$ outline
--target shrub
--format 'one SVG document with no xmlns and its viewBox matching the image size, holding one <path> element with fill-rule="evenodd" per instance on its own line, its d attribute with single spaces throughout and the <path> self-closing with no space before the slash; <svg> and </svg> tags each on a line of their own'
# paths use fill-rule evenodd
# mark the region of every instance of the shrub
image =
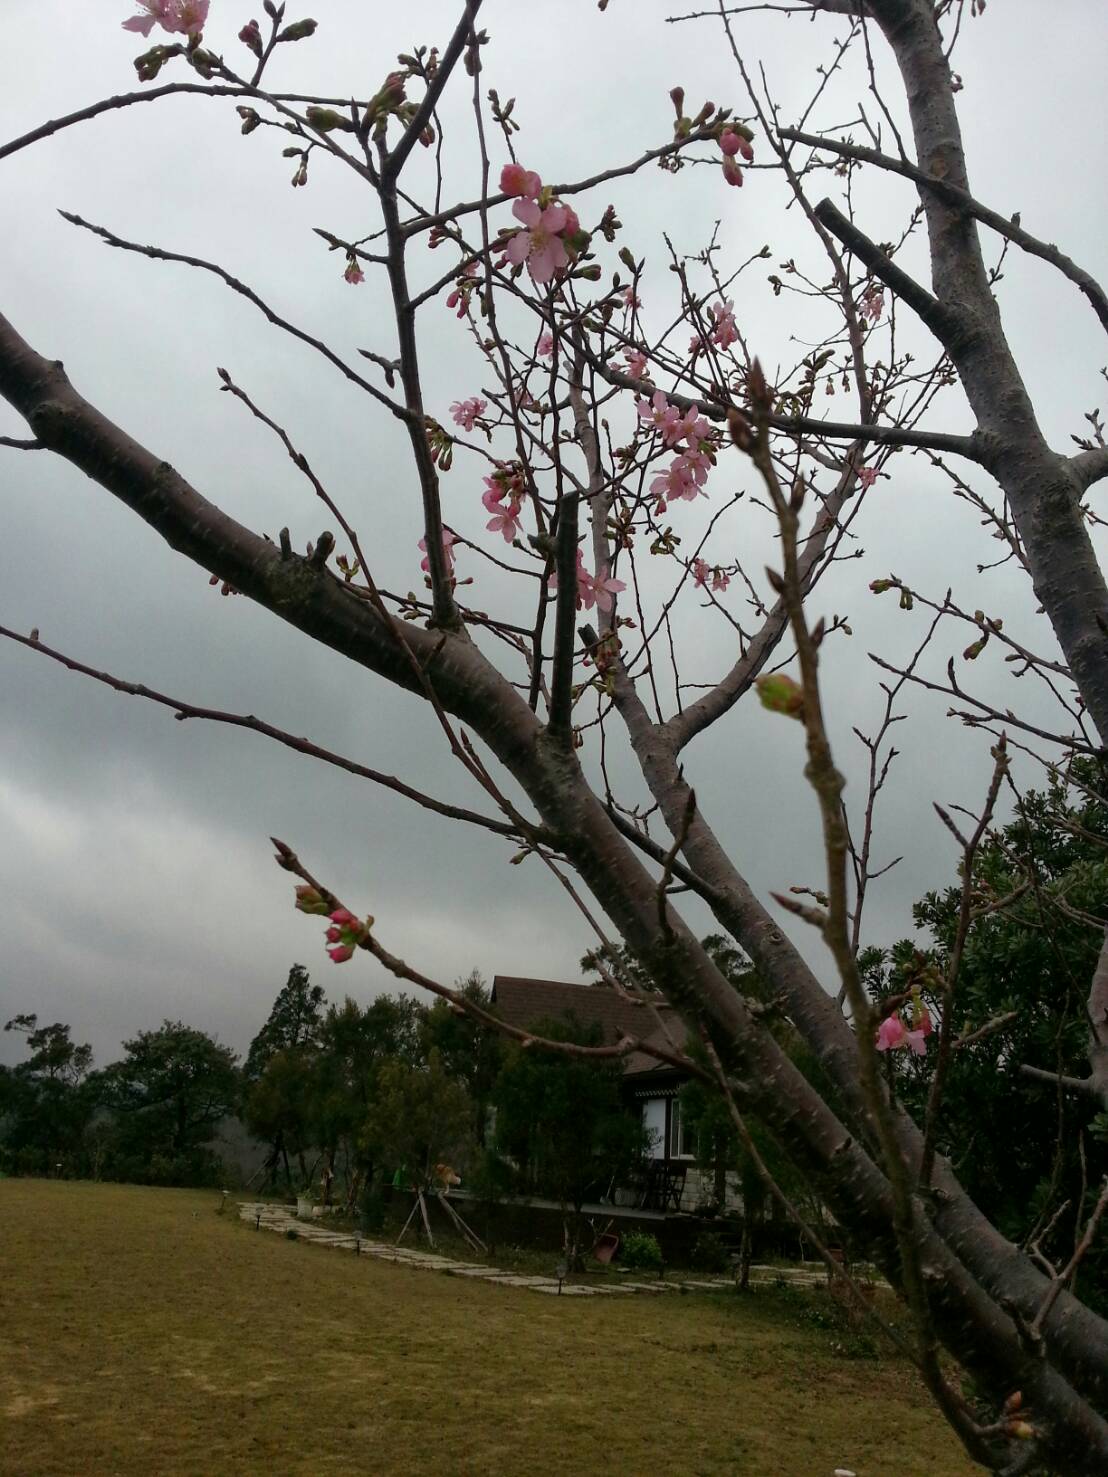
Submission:
<svg viewBox="0 0 1108 1477">
<path fill-rule="evenodd" d="M 633 1231 L 623 1238 L 620 1250 L 620 1260 L 627 1268 L 650 1270 L 659 1270 L 663 1263 L 661 1248 L 657 1239 L 652 1233 Z"/>
<path fill-rule="evenodd" d="M 699 1235 L 693 1249 L 691 1259 L 693 1267 L 706 1272 L 719 1273 L 729 1270 L 730 1256 L 727 1247 L 719 1235 L 712 1232 L 704 1232 Z"/>
</svg>

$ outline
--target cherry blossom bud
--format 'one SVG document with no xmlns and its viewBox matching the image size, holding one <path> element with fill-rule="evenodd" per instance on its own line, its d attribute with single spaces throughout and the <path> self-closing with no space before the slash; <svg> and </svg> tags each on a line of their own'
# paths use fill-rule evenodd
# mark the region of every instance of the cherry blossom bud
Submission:
<svg viewBox="0 0 1108 1477">
<path fill-rule="evenodd" d="M 305 116 L 310 127 L 321 133 L 327 133 L 336 129 L 350 132 L 354 132 L 354 124 L 348 119 L 333 109 L 312 106 L 307 108 Z"/>
<path fill-rule="evenodd" d="M 720 137 L 719 144 L 722 152 L 726 155 L 732 157 L 739 152 L 742 139 L 729 127 Z"/>
<path fill-rule="evenodd" d="M 741 451 L 749 453 L 755 444 L 755 438 L 753 428 L 749 420 L 744 413 L 736 408 L 728 410 L 728 428 L 734 445 Z"/>
<path fill-rule="evenodd" d="M 340 908 L 328 914 L 332 923 L 343 925 L 357 924 L 357 920 L 353 914 L 348 910 L 344 908 Z"/>
<path fill-rule="evenodd" d="M 327 906 L 322 896 L 316 888 L 308 885 L 300 885 L 295 888 L 296 909 L 307 914 L 327 914 Z"/>
<path fill-rule="evenodd" d="M 263 44 L 258 22 L 252 18 L 247 25 L 239 32 L 239 39 L 260 59 L 263 53 Z"/>
<path fill-rule="evenodd" d="M 740 187 L 744 184 L 742 170 L 731 157 L 724 155 L 722 170 L 725 181 L 732 186 Z"/>
<path fill-rule="evenodd" d="M 261 123 L 261 117 L 254 109 L 244 106 L 240 106 L 235 109 L 242 119 L 241 131 L 243 135 L 248 135 L 257 129 Z"/>
<path fill-rule="evenodd" d="M 328 948 L 327 953 L 334 963 L 340 963 L 349 961 L 353 957 L 354 951 L 354 946 L 347 944 L 343 944 Z"/>
<path fill-rule="evenodd" d="M 277 37 L 277 42 L 293 42 L 310 37 L 317 28 L 317 21 L 309 18 L 289 24 Z"/>
<path fill-rule="evenodd" d="M 802 689 L 796 681 L 783 673 L 774 673 L 761 676 L 755 681 L 761 704 L 770 711 L 778 712 L 797 719 L 803 719 L 804 700 Z"/>
</svg>

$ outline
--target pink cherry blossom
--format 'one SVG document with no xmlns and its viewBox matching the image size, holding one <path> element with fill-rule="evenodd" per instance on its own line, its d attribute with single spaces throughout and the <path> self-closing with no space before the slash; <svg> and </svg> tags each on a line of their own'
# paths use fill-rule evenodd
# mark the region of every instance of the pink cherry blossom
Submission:
<svg viewBox="0 0 1108 1477">
<path fill-rule="evenodd" d="M 500 179 L 500 189 L 505 195 L 536 199 L 542 190 L 541 178 L 533 171 L 527 171 L 517 163 L 509 163 L 502 168 Z"/>
<path fill-rule="evenodd" d="M 703 487 L 713 463 L 712 457 L 695 447 L 689 447 L 682 455 L 684 461 L 689 474 L 698 487 Z"/>
<path fill-rule="evenodd" d="M 475 396 L 461 401 L 455 401 L 450 408 L 453 421 L 467 432 L 471 432 L 478 418 L 482 416 L 487 407 L 487 401 Z"/>
<path fill-rule="evenodd" d="M 644 399 L 636 403 L 639 420 L 660 432 L 664 445 L 672 447 L 685 438 L 693 448 L 698 441 L 708 436 L 710 429 L 707 421 L 700 415 L 698 405 L 694 404 L 682 413 L 678 408 L 669 404 L 664 393 L 658 389 L 649 401 Z"/>
<path fill-rule="evenodd" d="M 554 339 L 552 333 L 545 333 L 540 338 L 536 348 L 536 352 L 539 357 L 548 357 L 552 356 L 554 348 Z"/>
<path fill-rule="evenodd" d="M 687 439 L 689 447 L 695 449 L 698 442 L 708 437 L 710 433 L 710 427 L 706 419 L 700 415 L 698 406 L 694 403 L 685 412 L 678 423 L 680 429 L 679 436 Z"/>
<path fill-rule="evenodd" d="M 877 479 L 878 475 L 877 469 L 869 466 L 862 466 L 857 468 L 857 475 L 858 481 L 862 488 L 868 490 L 874 483 Z"/>
<path fill-rule="evenodd" d="M 507 543 L 511 543 L 521 535 L 519 522 L 525 488 L 519 471 L 505 466 L 484 479 L 486 488 L 482 496 L 483 506 L 494 515 L 486 525 L 488 531 L 500 533 Z"/>
<path fill-rule="evenodd" d="M 635 292 L 633 286 L 628 286 L 623 293 L 622 298 L 625 309 L 629 311 L 634 309 L 641 308 L 641 301 Z"/>
<path fill-rule="evenodd" d="M 520 525 L 518 519 L 520 504 L 512 502 L 506 508 L 498 504 L 495 509 L 494 515 L 486 525 L 487 530 L 493 532 L 499 532 L 507 543 L 513 543 L 520 535 Z"/>
<path fill-rule="evenodd" d="M 650 494 L 658 499 L 657 512 L 663 512 L 667 503 L 676 500 L 693 500 L 700 495 L 707 473 L 708 460 L 699 453 L 685 453 L 677 456 L 666 470 L 655 477 L 650 484 Z"/>
<path fill-rule="evenodd" d="M 915 1055 L 924 1055 L 926 1051 L 926 1037 L 932 1034 L 933 1026 L 929 1012 L 917 1001 L 914 1013 L 915 1019 L 912 1027 L 906 1031 L 905 1043 Z"/>
<path fill-rule="evenodd" d="M 626 588 L 625 582 L 609 577 L 607 564 L 602 564 L 597 575 L 592 576 L 579 563 L 578 574 L 578 608 L 590 609 L 594 603 L 599 611 L 610 612 L 614 606 L 614 596 Z"/>
<path fill-rule="evenodd" d="M 144 14 L 134 16 L 122 23 L 122 28 L 148 37 L 155 24 L 160 25 L 166 32 L 190 35 L 199 34 L 207 20 L 209 0 L 136 0 Z"/>
<path fill-rule="evenodd" d="M 731 581 L 731 576 L 723 570 L 717 568 L 713 570 L 712 585 L 711 587 L 713 592 L 726 591 Z"/>
<path fill-rule="evenodd" d="M 612 611 L 614 602 L 614 595 L 626 589 L 625 582 L 609 577 L 607 564 L 601 564 L 601 572 L 594 576 L 585 568 L 583 550 L 579 547 L 577 552 L 576 584 L 577 588 L 576 609 L 590 609 L 595 605 L 599 611 Z M 553 571 L 549 579 L 548 586 L 553 593 L 558 587 L 557 572 Z"/>
<path fill-rule="evenodd" d="M 646 378 L 648 365 L 647 356 L 643 351 L 632 348 L 624 350 L 624 356 L 626 361 L 628 373 L 638 379 Z"/>
<path fill-rule="evenodd" d="M 884 288 L 878 285 L 870 288 L 862 297 L 860 307 L 862 315 L 872 324 L 878 322 L 884 310 Z"/>
<path fill-rule="evenodd" d="M 570 223 L 570 213 L 565 206 L 552 204 L 542 209 L 534 199 L 520 198 L 513 204 L 513 213 L 525 228 L 513 234 L 507 245 L 507 255 L 512 264 L 518 266 L 526 262 L 532 280 L 539 286 L 551 281 L 556 272 L 566 268 L 569 259 L 561 234 Z"/>
<path fill-rule="evenodd" d="M 448 572 L 453 572 L 454 558 L 452 547 L 458 536 L 448 529 L 444 529 L 442 536 L 442 546 Z M 430 573 L 430 563 L 427 554 L 426 537 L 418 540 L 418 548 L 424 552 L 424 557 L 421 561 L 420 568 L 426 573 Z"/>
<path fill-rule="evenodd" d="M 715 321 L 710 334 L 712 340 L 720 349 L 726 349 L 739 338 L 733 310 L 733 299 L 711 305 L 711 312 Z"/>
<path fill-rule="evenodd" d="M 693 581 L 695 585 L 702 588 L 706 586 L 710 573 L 709 565 L 701 558 L 697 558 L 693 561 L 692 568 Z"/>
<path fill-rule="evenodd" d="M 672 446 L 683 434 L 680 428 L 681 417 L 678 409 L 670 405 L 663 391 L 657 390 L 649 401 L 645 400 L 638 401 L 636 406 L 638 417 L 643 423 L 651 426 L 661 434 L 665 445 Z"/>
<path fill-rule="evenodd" d="M 345 281 L 353 285 L 358 285 L 364 281 L 364 274 L 355 258 L 351 257 L 348 261 L 344 274 Z"/>
<path fill-rule="evenodd" d="M 903 1047 L 906 1043 L 907 1033 L 899 1014 L 894 1012 L 883 1020 L 878 1030 L 876 1038 L 876 1049 L 881 1052 Z"/>
</svg>

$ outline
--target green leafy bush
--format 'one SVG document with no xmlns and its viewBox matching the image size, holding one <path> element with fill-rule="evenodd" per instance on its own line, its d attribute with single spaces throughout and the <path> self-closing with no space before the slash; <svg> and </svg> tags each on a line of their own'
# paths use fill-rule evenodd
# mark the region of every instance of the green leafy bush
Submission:
<svg viewBox="0 0 1108 1477">
<path fill-rule="evenodd" d="M 661 1248 L 656 1237 L 648 1232 L 632 1231 L 623 1238 L 620 1250 L 620 1259 L 623 1265 L 631 1269 L 658 1270 L 664 1265 Z"/>
</svg>

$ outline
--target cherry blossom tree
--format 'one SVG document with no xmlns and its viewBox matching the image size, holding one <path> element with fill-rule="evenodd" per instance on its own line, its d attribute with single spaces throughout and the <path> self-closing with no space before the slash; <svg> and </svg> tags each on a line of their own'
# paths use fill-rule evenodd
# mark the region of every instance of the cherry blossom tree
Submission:
<svg viewBox="0 0 1108 1477">
<path fill-rule="evenodd" d="M 951 50 L 985 0 L 825 0 L 714 8 L 676 19 L 734 56 L 734 97 L 721 105 L 674 86 L 668 98 L 639 99 L 647 147 L 580 180 L 556 180 L 551 130 L 529 132 L 485 77 L 498 7 L 467 0 L 451 36 L 379 63 L 377 91 L 313 97 L 270 81 L 318 28 L 264 0 L 265 20 L 233 16 L 229 0 L 144 0 L 122 25 L 154 43 L 135 60 L 140 90 L 114 94 L 0 146 L 0 160 L 101 115 L 180 96 L 234 107 L 245 150 L 274 149 L 291 161 L 297 190 L 327 169 L 374 203 L 375 224 L 357 239 L 320 228 L 322 262 L 355 295 L 379 274 L 387 282 L 393 321 L 354 363 L 212 260 L 122 238 L 109 225 L 65 217 L 115 249 L 213 274 L 402 429 L 410 451 L 411 565 L 396 571 L 374 566 L 371 510 L 326 489 L 288 429 L 223 369 L 222 388 L 273 435 L 326 509 L 328 525 L 304 552 L 238 523 L 128 429 L 114 424 L 5 318 L 0 318 L 0 395 L 27 421 L 28 438 L 2 437 L 12 452 L 54 452 L 99 484 L 227 593 L 244 596 L 356 665 L 420 698 L 449 755 L 488 799 L 483 810 L 455 805 L 253 716 L 207 709 L 98 670 L 30 635 L 0 627 L 4 637 L 112 687 L 192 717 L 246 728 L 499 838 L 569 892 L 601 950 L 625 946 L 653 987 L 602 977 L 642 1010 L 642 1031 L 612 1047 L 549 1042 L 550 1048 L 604 1059 L 642 1050 L 685 1068 L 720 1097 L 767 1189 L 803 1220 L 760 1156 L 746 1119 L 753 1115 L 890 1277 L 910 1311 L 910 1333 L 893 1333 L 975 1461 L 990 1471 L 1100 1473 L 1108 1467 L 1108 1325 L 1075 1297 L 1071 1283 L 1108 1203 L 1108 1189 L 1078 1209 L 1072 1252 L 1061 1265 L 1007 1241 L 971 1201 L 934 1143 L 952 1053 L 1005 1023 L 967 1020 L 958 998 L 959 959 L 977 919 L 1009 904 L 976 888 L 974 866 L 1019 752 L 1061 773 L 1108 742 L 1108 597 L 1087 492 L 1108 473 L 1108 451 L 1096 411 L 1076 451 L 1049 445 L 1004 330 L 994 250 L 1024 252 L 1065 277 L 1108 328 L 1108 298 L 1066 254 L 974 196 L 962 147 Z M 884 665 L 884 721 L 860 739 L 869 757 L 869 790 L 848 806 L 825 715 L 844 699 L 820 679 L 826 649 L 850 632 L 845 617 L 816 617 L 822 579 L 847 558 L 873 495 L 901 455 L 922 458 L 977 515 L 1043 610 L 1045 653 L 1031 650 L 968 598 L 913 589 L 894 574 L 871 581 L 872 595 L 927 616 L 913 659 Z M 941 813 L 962 860 L 962 910 L 945 974 L 873 1004 L 858 964 L 864 900 L 878 875 L 873 842 L 901 699 L 912 688 L 938 690 L 991 749 L 992 779 L 974 815 Z M 744 838 L 729 847 L 697 800 L 690 746 L 760 697 L 763 723 L 800 724 L 825 854 L 819 884 L 761 899 L 750 886 Z M 650 263 L 605 196 L 610 183 L 692 173 L 725 201 L 783 182 L 817 253 L 770 276 L 783 309 L 803 314 L 802 351 L 774 366 L 744 330 L 744 290 L 769 248 L 729 261 L 717 239 Z M 363 954 L 492 1028 L 503 1029 L 479 1001 L 432 978 L 385 946 L 390 929 L 326 884 L 327 857 L 306 862 L 279 840 L 277 862 L 298 879 L 296 906 L 323 919 L 330 959 L 354 968 Z M 790 127 L 742 41 L 747 11 L 779 11 L 782 27 L 819 19 L 830 47 L 812 98 Z M 925 657 L 937 630 L 968 629 L 967 663 L 990 643 L 1057 698 L 1057 723 L 977 698 L 963 668 L 934 674 Z M 447 91 L 469 96 L 481 187 L 467 199 L 453 192 L 441 113 Z M 423 393 L 427 357 L 448 333 L 468 336 L 475 372 L 439 421 Z M 738 992 L 682 916 L 682 894 L 697 898 L 753 964 L 760 998 Z M 1089 1078 L 1058 1083 L 1108 1102 L 1108 945 L 1088 989 Z M 916 1122 L 895 1099 L 895 1052 L 935 1054 L 926 1112 Z M 916 195 L 906 220 L 873 222 L 855 202 L 858 180 L 906 181 Z M 733 660 L 705 681 L 689 633 L 712 621 L 728 628 Z M 865 97 L 848 120 L 819 113 L 828 78 L 855 65 Z M 772 1027 L 784 1016 L 833 1088 L 821 1094 L 782 1049 Z M 818 933 L 834 968 L 829 991 L 789 929 Z M 692 1060 L 657 1008 L 665 996 L 703 1047 Z M 954 395 L 964 396 L 972 430 L 942 429 Z M 890 61 L 902 81 L 900 102 L 878 85 Z M 832 395 L 852 404 L 844 420 L 820 413 Z M 972 1395 L 952 1376 L 944 1351 L 971 1377 Z M 930 286 L 904 264 L 926 255 Z"/>
</svg>

